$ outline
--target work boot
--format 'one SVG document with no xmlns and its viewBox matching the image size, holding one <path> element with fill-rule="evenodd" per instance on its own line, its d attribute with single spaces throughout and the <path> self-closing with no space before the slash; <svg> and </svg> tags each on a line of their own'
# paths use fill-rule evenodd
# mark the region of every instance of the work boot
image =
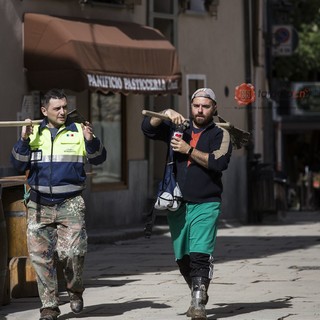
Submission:
<svg viewBox="0 0 320 320">
<path fill-rule="evenodd" d="M 191 301 L 191 303 L 186 315 L 188 316 L 186 317 L 191 317 L 192 319 L 203 320 L 207 319 L 205 307 L 208 301 L 208 297 L 207 293 L 210 281 L 210 279 L 201 277 L 192 277 Z"/>
<path fill-rule="evenodd" d="M 45 308 L 41 309 L 40 313 L 40 317 L 39 320 L 57 320 L 59 315 L 61 314 L 60 310 L 57 306 L 56 308 Z"/>
<path fill-rule="evenodd" d="M 70 305 L 72 312 L 76 314 L 80 313 L 83 309 L 83 299 L 81 294 L 71 294 L 70 297 Z"/>
</svg>

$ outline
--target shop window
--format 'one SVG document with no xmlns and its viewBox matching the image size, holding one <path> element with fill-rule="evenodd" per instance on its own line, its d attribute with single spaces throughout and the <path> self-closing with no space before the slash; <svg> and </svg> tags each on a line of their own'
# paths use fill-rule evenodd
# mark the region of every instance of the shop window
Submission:
<svg viewBox="0 0 320 320">
<path fill-rule="evenodd" d="M 100 138 L 107 150 L 107 161 L 100 165 L 96 166 L 92 166 L 92 180 L 93 186 L 101 186 L 109 184 L 125 184 L 124 164 L 125 162 L 124 151 L 124 142 L 123 138 L 124 124 L 124 109 L 122 95 L 118 94 L 110 94 L 106 95 L 98 93 L 91 93 L 91 116 L 90 118 L 93 125 L 96 136 Z"/>
</svg>

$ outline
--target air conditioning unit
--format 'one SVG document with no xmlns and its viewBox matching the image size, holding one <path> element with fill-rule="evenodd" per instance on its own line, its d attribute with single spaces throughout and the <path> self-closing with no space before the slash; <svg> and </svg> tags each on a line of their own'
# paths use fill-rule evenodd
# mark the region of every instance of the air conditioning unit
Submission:
<svg viewBox="0 0 320 320">
<path fill-rule="evenodd" d="M 320 82 L 293 82 L 291 85 L 290 99 L 291 103 L 290 102 L 291 115 L 320 115 Z"/>
</svg>

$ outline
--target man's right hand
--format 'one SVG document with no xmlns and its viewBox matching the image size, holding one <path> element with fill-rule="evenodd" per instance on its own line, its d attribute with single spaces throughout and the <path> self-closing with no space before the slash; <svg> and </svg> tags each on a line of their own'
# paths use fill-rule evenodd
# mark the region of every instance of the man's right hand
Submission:
<svg viewBox="0 0 320 320">
<path fill-rule="evenodd" d="M 161 113 L 168 117 L 170 121 L 177 125 L 180 124 L 184 123 L 186 120 L 181 114 L 172 109 L 167 109 L 160 112 Z M 158 126 L 163 120 L 159 118 L 155 117 L 151 117 L 150 124 L 153 126 Z"/>
<path fill-rule="evenodd" d="M 177 125 L 182 124 L 187 120 L 179 113 L 172 109 L 167 109 L 164 114 L 170 118 L 171 122 L 172 122 Z"/>
<path fill-rule="evenodd" d="M 24 126 L 22 127 L 21 136 L 22 140 L 25 140 L 26 141 L 33 132 L 33 126 L 32 124 L 28 126 Z M 25 121 L 32 123 L 32 120 L 30 119 L 25 119 Z"/>
</svg>

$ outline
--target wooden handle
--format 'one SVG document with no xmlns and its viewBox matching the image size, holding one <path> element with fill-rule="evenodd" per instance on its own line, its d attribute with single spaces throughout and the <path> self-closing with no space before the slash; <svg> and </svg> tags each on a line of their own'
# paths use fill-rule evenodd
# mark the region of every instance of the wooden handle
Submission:
<svg viewBox="0 0 320 320">
<path fill-rule="evenodd" d="M 160 119 L 165 120 L 169 120 L 170 122 L 170 118 L 167 115 L 160 113 L 147 110 L 142 110 L 142 114 L 146 116 L 159 118 Z"/>
<path fill-rule="evenodd" d="M 159 118 L 160 119 L 165 120 L 169 120 L 170 122 L 170 118 L 167 115 L 156 112 L 151 111 L 147 110 L 142 110 L 142 114 L 146 116 Z M 220 127 L 227 129 L 232 127 L 232 125 L 228 122 L 221 122 L 223 123 L 216 122 L 215 124 Z"/>
<path fill-rule="evenodd" d="M 0 121 L 0 127 L 14 127 L 27 126 L 39 124 L 43 121 L 41 120 L 34 120 L 30 121 Z"/>
</svg>

